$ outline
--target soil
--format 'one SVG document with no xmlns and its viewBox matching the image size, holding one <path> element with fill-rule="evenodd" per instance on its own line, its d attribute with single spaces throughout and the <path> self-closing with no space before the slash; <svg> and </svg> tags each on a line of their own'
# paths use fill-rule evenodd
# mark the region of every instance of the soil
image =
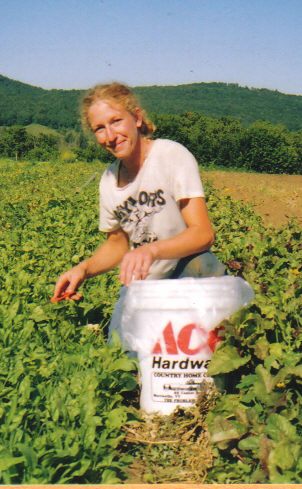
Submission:
<svg viewBox="0 0 302 489">
<path fill-rule="evenodd" d="M 260 174 L 218 171 L 207 171 L 202 173 L 202 181 L 209 181 L 214 184 L 214 187 L 218 188 L 235 200 L 244 202 L 252 205 L 257 213 L 262 215 L 265 224 L 270 225 L 277 228 L 287 224 L 289 220 L 294 217 L 297 219 L 297 223 L 302 227 L 302 175 L 290 175 Z"/>
</svg>

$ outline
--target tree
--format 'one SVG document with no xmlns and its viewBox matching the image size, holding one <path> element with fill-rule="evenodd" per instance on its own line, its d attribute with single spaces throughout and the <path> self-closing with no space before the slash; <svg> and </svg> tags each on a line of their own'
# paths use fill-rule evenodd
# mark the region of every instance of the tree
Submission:
<svg viewBox="0 0 302 489">
<path fill-rule="evenodd" d="M 301 153 L 299 154 L 297 142 L 301 140 L 296 136 L 297 141 L 292 137 L 287 129 L 280 125 L 274 126 L 267 122 L 260 121 L 251 125 L 246 131 L 241 141 L 241 160 L 243 165 L 252 170 L 265 173 L 286 173 L 290 174 L 297 173 L 301 173 Z"/>
<path fill-rule="evenodd" d="M 0 152 L 5 156 L 12 157 L 17 159 L 21 158 L 27 154 L 29 150 L 34 147 L 34 138 L 28 134 L 25 128 L 18 126 L 11 126 L 13 127 L 6 128 L 1 132 L 0 145 Z"/>
</svg>

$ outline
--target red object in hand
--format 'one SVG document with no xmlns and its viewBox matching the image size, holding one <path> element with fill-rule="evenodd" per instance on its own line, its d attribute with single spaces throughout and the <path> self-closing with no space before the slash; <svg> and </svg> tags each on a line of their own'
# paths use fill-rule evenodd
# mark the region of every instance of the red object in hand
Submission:
<svg viewBox="0 0 302 489">
<path fill-rule="evenodd" d="M 59 301 L 64 300 L 71 298 L 74 300 L 78 300 L 82 297 L 81 295 L 74 292 L 64 292 L 63 294 L 57 297 L 52 297 L 50 300 L 50 302 L 55 303 Z"/>
</svg>

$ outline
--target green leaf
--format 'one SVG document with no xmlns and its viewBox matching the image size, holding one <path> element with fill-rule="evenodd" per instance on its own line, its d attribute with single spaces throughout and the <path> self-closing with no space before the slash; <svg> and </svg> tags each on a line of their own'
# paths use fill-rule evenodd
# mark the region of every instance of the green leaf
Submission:
<svg viewBox="0 0 302 489">
<path fill-rule="evenodd" d="M 131 375 L 124 375 L 121 379 L 119 383 L 120 387 L 120 392 L 123 392 L 133 390 L 137 387 L 137 380 Z"/>
<path fill-rule="evenodd" d="M 299 366 L 289 369 L 289 371 L 292 375 L 302 378 L 302 365 L 299 365 Z"/>
<path fill-rule="evenodd" d="M 275 385 L 275 380 L 271 375 L 263 366 L 264 365 L 259 365 L 256 367 L 256 371 L 259 376 L 260 377 L 266 393 L 270 393 L 273 389 Z"/>
<path fill-rule="evenodd" d="M 274 344 L 270 344 L 269 349 L 270 347 L 270 354 L 276 357 L 281 357 L 283 352 L 282 345 L 278 343 L 272 343 Z"/>
<path fill-rule="evenodd" d="M 7 470 L 15 465 L 22 463 L 26 460 L 25 459 L 23 456 L 18 457 L 6 456 L 1 455 L 0 460 L 0 471 L 2 472 Z"/>
<path fill-rule="evenodd" d="M 245 451 L 247 450 L 251 450 L 257 453 L 257 455 L 258 455 L 260 444 L 262 437 L 256 436 L 250 436 L 248 437 L 243 439 L 239 441 L 238 446 L 238 448 Z"/>
<path fill-rule="evenodd" d="M 211 439 L 213 443 L 225 442 L 241 437 L 246 431 L 246 427 L 240 423 L 232 422 L 228 420 L 221 416 L 217 416 L 215 420 L 212 422 L 211 429 Z"/>
<path fill-rule="evenodd" d="M 37 323 L 45 321 L 48 321 L 49 318 L 47 314 L 41 306 L 37 306 L 33 311 L 30 317 L 32 319 Z"/>
<path fill-rule="evenodd" d="M 266 338 L 267 337 L 261 336 L 257 341 L 254 348 L 255 354 L 259 359 L 264 360 L 268 354 L 270 345 Z"/>
<path fill-rule="evenodd" d="M 20 444 L 17 444 L 17 447 L 24 457 L 26 462 L 26 464 L 29 468 L 31 472 L 34 470 L 37 464 L 38 460 L 38 458 L 33 448 L 27 445 L 18 443 Z"/>
<path fill-rule="evenodd" d="M 135 368 L 135 364 L 133 361 L 126 358 L 122 358 L 115 360 L 112 364 L 113 371 L 114 370 L 120 370 L 127 371 L 131 371 Z"/>
<path fill-rule="evenodd" d="M 271 437 L 274 441 L 279 441 L 283 439 L 288 439 L 292 441 L 297 440 L 297 435 L 295 426 L 283 416 L 272 412 L 268 418 L 267 422 L 266 431 L 267 435 Z"/>
<path fill-rule="evenodd" d="M 102 474 L 101 480 L 101 484 L 115 484 L 120 483 L 120 479 L 118 478 L 117 478 L 116 474 L 113 470 L 107 469 L 105 469 Z"/>
<path fill-rule="evenodd" d="M 92 464 L 91 460 L 83 459 L 80 462 L 80 468 L 74 471 L 73 472 L 73 477 L 83 476 L 87 471 L 91 465 Z"/>
<path fill-rule="evenodd" d="M 106 424 L 110 430 L 115 430 L 113 429 L 118 428 L 121 426 L 125 423 L 127 418 L 125 409 L 123 408 L 116 408 L 109 412 L 108 415 L 107 419 Z"/>
<path fill-rule="evenodd" d="M 208 367 L 208 372 L 210 376 L 214 376 L 219 374 L 224 373 L 230 372 L 239 368 L 249 362 L 251 356 L 249 355 L 242 357 L 239 354 L 237 348 L 229 345 L 224 345 L 216 349 L 214 354 Z"/>
<path fill-rule="evenodd" d="M 276 445 L 274 449 L 271 450 L 270 455 L 268 459 L 268 466 L 270 473 L 272 477 L 280 475 L 280 471 L 287 471 L 295 468 L 299 455 L 300 449 L 300 445 L 294 444 L 288 440 L 286 441 L 282 441 Z"/>
<path fill-rule="evenodd" d="M 30 395 L 30 387 L 31 385 L 30 380 L 30 376 L 26 376 L 21 382 L 19 388 L 19 393 L 23 398 L 28 399 Z"/>
</svg>

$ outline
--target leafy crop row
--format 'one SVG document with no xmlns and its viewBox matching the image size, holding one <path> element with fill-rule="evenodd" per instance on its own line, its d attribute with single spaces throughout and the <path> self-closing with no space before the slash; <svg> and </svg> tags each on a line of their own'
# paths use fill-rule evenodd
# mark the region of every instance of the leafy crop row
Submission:
<svg viewBox="0 0 302 489">
<path fill-rule="evenodd" d="M 125 469 L 132 459 L 125 449 L 123 426 L 134 419 L 126 397 L 136 388 L 135 365 L 123 353 L 117 341 L 109 345 L 104 341 L 102 331 L 106 330 L 119 286 L 116 271 L 90 280 L 83 287 L 83 301 L 53 304 L 49 302 L 57 276 L 65 269 L 91 254 L 105 237 L 97 230 L 98 212 L 97 179 L 84 186 L 95 172 L 101 173 L 103 167 L 92 164 L 29 163 L 0 160 L 1 201 L 0 206 L 0 460 L 0 482 L 5 484 L 46 483 L 114 483 L 125 479 Z M 301 230 L 293 223 L 280 230 L 266 229 L 252 210 L 209 188 L 207 192 L 209 210 L 216 229 L 215 252 L 228 267 L 228 273 L 243 276 L 255 289 L 255 301 L 250 307 L 239 312 L 226 326 L 226 337 L 217 349 L 210 366 L 210 372 L 225 390 L 207 419 L 214 446 L 214 463 L 205 482 L 212 483 L 302 482 L 301 426 L 302 412 L 301 393 L 302 371 L 301 352 L 301 315 L 302 269 Z"/>
<path fill-rule="evenodd" d="M 240 311 L 226 326 L 225 339 L 216 350 L 209 369 L 210 374 L 225 386 L 225 392 L 208 418 L 212 441 L 216 447 L 215 463 L 208 476 L 209 481 L 219 483 L 291 483 L 302 483 L 302 358 L 301 354 L 302 332 L 302 260 L 302 230 L 293 223 L 281 229 L 264 228 L 261 219 L 249 210 L 227 198 L 220 202 L 210 196 L 209 204 L 212 217 L 216 223 L 217 237 L 216 246 L 223 261 L 228 264 L 229 272 L 244 277 L 252 286 L 255 292 L 254 305 Z M 220 207 L 222 203 L 223 214 Z"/>
<path fill-rule="evenodd" d="M 87 193 L 75 193 L 76 188 L 91 175 L 92 169 L 83 165 L 78 167 L 43 164 L 15 163 L 7 161 L 1 163 L 1 180 L 3 187 L 3 199 L 1 203 L 0 279 L 0 481 L 5 484 L 18 483 L 61 483 L 76 482 L 115 483 L 121 480 L 132 457 L 119 453 L 119 445 L 123 437 L 122 426 L 131 419 L 125 396 L 126 391 L 135 389 L 135 365 L 124 356 L 117 341 L 107 346 L 102 335 L 86 327 L 91 323 L 105 325 L 108 321 L 118 286 L 115 274 L 109 274 L 101 280 L 91 280 L 80 303 L 51 304 L 49 300 L 57 277 L 64 269 L 92 252 L 103 238 L 97 230 L 97 184 L 87 186 Z"/>
</svg>

